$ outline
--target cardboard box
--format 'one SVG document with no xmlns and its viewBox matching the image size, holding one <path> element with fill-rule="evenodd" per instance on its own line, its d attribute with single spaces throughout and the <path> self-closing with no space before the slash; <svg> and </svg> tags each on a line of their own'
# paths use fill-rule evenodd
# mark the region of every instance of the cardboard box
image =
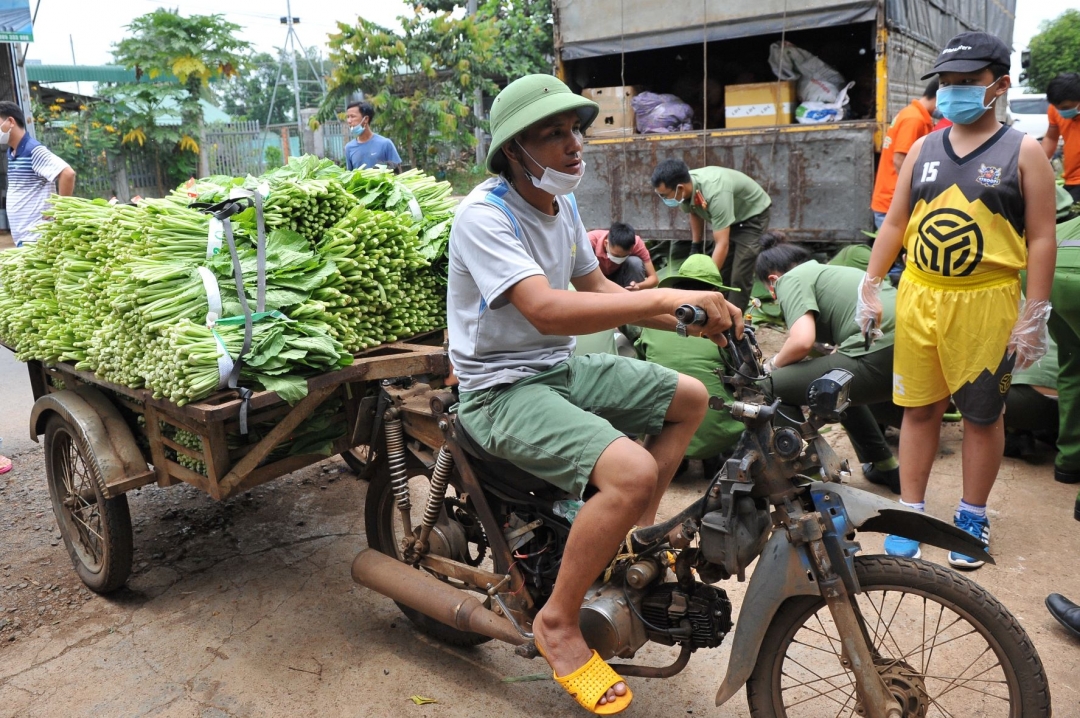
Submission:
<svg viewBox="0 0 1080 718">
<path fill-rule="evenodd" d="M 759 127 L 790 124 L 794 123 L 795 95 L 795 83 L 790 81 L 725 86 L 725 128 Z"/>
<path fill-rule="evenodd" d="M 588 88 L 583 90 L 582 95 L 600 105 L 599 115 L 586 133 L 589 137 L 623 136 L 635 133 L 635 115 L 631 102 L 632 98 L 639 92 L 638 87 L 628 86 L 614 86 L 616 87 Z"/>
</svg>

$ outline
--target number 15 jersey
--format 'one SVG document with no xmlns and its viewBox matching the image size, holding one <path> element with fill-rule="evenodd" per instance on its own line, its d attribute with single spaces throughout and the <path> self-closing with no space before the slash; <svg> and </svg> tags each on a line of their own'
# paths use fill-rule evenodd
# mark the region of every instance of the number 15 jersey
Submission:
<svg viewBox="0 0 1080 718">
<path fill-rule="evenodd" d="M 907 270 L 935 286 L 986 286 L 1016 277 L 1027 261 L 1024 219 L 1025 202 L 1021 190 L 1018 155 L 1025 134 L 1003 125 L 998 132 L 981 146 L 963 158 L 957 157 L 950 142 L 952 127 L 926 136 L 912 172 L 909 222 L 904 236 L 904 246 L 907 252 Z"/>
</svg>

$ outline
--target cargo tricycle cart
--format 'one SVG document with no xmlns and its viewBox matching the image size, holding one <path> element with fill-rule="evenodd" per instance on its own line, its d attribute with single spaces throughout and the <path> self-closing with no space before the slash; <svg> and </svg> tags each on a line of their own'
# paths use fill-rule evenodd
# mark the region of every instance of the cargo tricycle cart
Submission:
<svg viewBox="0 0 1080 718">
<path fill-rule="evenodd" d="M 131 573 L 133 548 L 132 529 L 126 492 L 153 483 L 165 487 L 186 482 L 220 501 L 338 453 L 362 477 L 374 462 L 370 449 L 377 427 L 379 384 L 393 377 L 448 374 L 449 366 L 441 331 L 359 352 L 351 366 L 309 378 L 307 396 L 292 407 L 268 390 L 249 395 L 246 407 L 235 391 L 222 391 L 186 406 L 155 398 L 150 391 L 113 384 L 65 363 L 48 366 L 34 360 L 27 363 L 35 401 L 30 420 L 31 438 L 44 437 L 45 467 L 52 507 L 65 545 L 81 580 L 92 590 L 103 594 L 121 587 Z M 246 412 L 247 434 L 241 431 L 241 412 Z"/>
</svg>

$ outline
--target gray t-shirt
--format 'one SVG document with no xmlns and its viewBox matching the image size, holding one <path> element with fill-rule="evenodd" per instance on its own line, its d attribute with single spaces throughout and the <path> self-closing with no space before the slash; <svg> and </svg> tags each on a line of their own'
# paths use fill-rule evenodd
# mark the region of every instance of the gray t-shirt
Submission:
<svg viewBox="0 0 1080 718">
<path fill-rule="evenodd" d="M 551 288 L 566 290 L 572 278 L 583 276 L 598 268 L 598 263 L 571 196 L 557 197 L 558 213 L 550 217 L 530 205 L 502 178 L 490 178 L 475 188 L 457 208 L 449 241 L 448 324 L 450 357 L 462 391 L 476 391 L 514 382 L 552 368 L 570 357 L 575 345 L 574 337 L 542 335 L 506 298 L 505 292 L 523 279 L 536 275 L 545 275 Z"/>
</svg>

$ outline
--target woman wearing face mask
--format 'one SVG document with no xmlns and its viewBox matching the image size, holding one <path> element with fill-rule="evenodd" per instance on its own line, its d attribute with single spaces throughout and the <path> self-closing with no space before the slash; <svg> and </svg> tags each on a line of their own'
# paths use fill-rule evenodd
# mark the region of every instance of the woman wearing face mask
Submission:
<svg viewBox="0 0 1080 718">
<path fill-rule="evenodd" d="M 881 320 L 881 281 L 902 246 L 907 252 L 907 266 L 897 296 L 892 401 L 905 409 L 900 438 L 901 501 L 909 507 L 924 511 L 926 486 L 938 446 L 941 419 L 951 399 L 963 417 L 963 490 L 953 523 L 990 546 L 986 504 L 1000 465 L 1004 444 L 1003 408 L 1014 368 L 1027 368 L 1046 352 L 1050 294 L 1056 255 L 1053 172 L 1037 141 L 996 121 L 995 108 L 1009 90 L 1010 51 L 996 36 L 969 31 L 952 38 L 924 79 L 938 75 L 937 109 L 954 125 L 942 132 L 933 132 L 915 143 L 903 164 L 893 200 L 874 246 L 867 272 L 859 286 L 856 321 L 865 332 Z M 918 542 L 890 535 L 884 544 L 888 554 L 911 557 L 920 554 Z M 983 562 L 952 551 L 948 563 L 959 568 L 978 568 Z M 1021 305 L 1019 272 L 1027 269 L 1027 301 Z"/>
</svg>

